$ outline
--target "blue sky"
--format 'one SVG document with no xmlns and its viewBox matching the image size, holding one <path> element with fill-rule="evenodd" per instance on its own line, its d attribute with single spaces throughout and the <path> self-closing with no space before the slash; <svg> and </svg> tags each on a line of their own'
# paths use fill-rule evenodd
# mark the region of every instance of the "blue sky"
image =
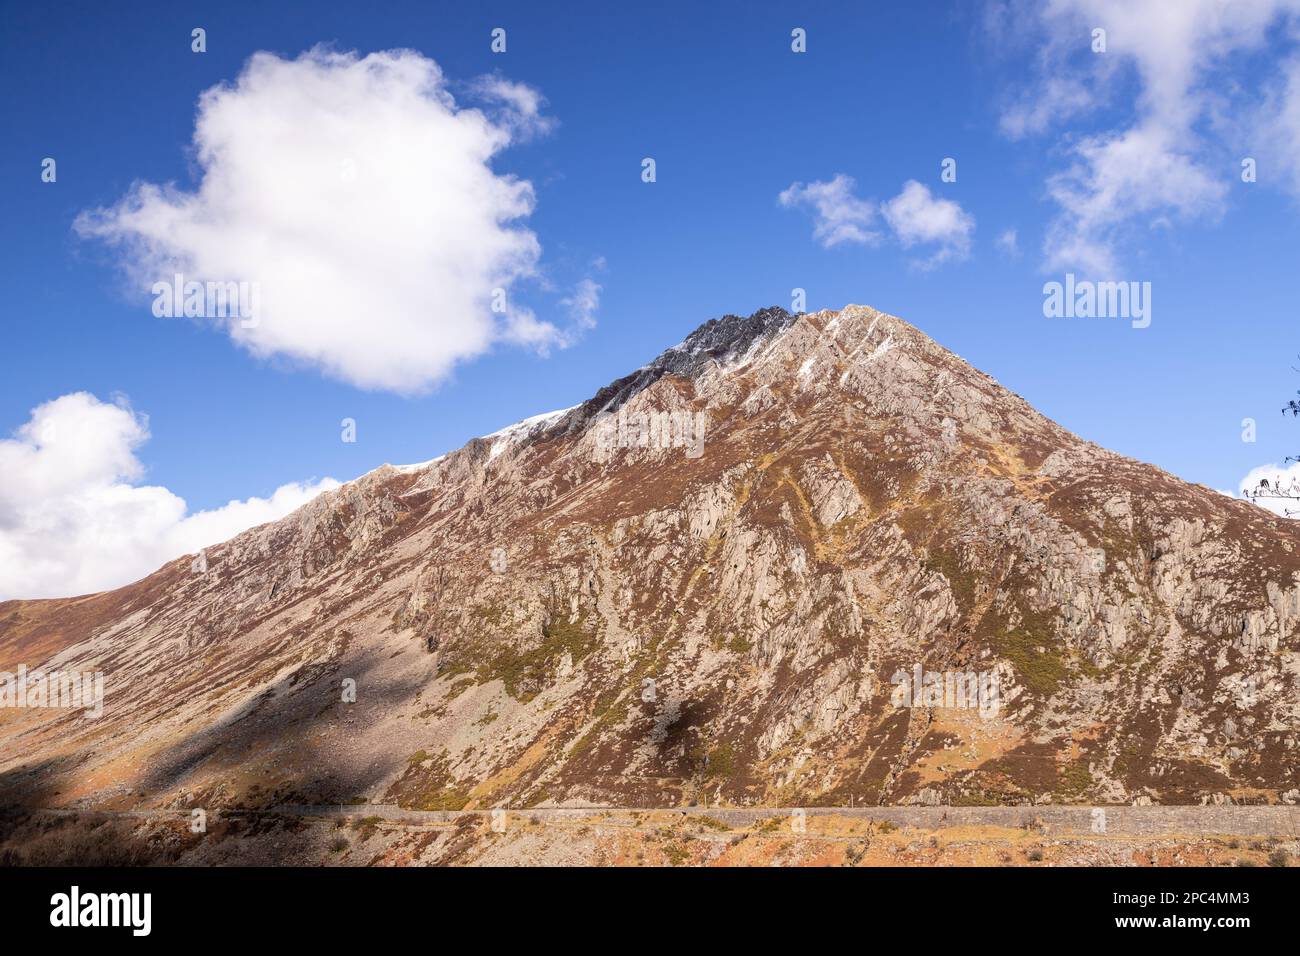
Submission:
<svg viewBox="0 0 1300 956">
<path fill-rule="evenodd" d="M 6 138 L 0 157 L 0 249 L 6 353 L 0 391 L 0 434 L 20 428 L 39 405 L 78 391 L 128 403 L 149 429 L 131 445 L 143 470 L 128 481 L 167 489 L 195 512 L 323 476 L 347 480 L 386 462 L 420 462 L 526 416 L 578 403 L 716 315 L 790 303 L 792 288 L 805 288 L 810 311 L 861 302 L 903 317 L 1081 436 L 1215 488 L 1234 488 L 1249 470 L 1300 451 L 1300 426 L 1278 412 L 1300 383 L 1295 303 L 1300 170 L 1285 144 L 1300 145 L 1285 79 L 1296 54 L 1295 5 L 1283 0 L 1247 4 L 1240 29 L 1184 23 L 1159 42 L 1184 37 L 1193 54 L 1144 47 L 1156 34 L 1124 4 L 1079 0 L 1058 17 L 1018 4 L 725 3 L 716 5 L 496 4 L 421 3 L 98 3 L 0 6 L 0 107 Z M 73 228 L 79 214 L 113 208 L 141 181 L 195 191 L 206 171 L 192 147 L 199 94 L 235 81 L 258 50 L 291 62 L 320 43 L 342 54 L 407 49 L 437 63 L 459 110 L 471 107 L 476 77 L 522 85 L 545 98 L 543 117 L 490 157 L 490 171 L 532 183 L 531 211 L 511 223 L 535 236 L 540 252 L 510 288 L 511 300 L 556 331 L 541 352 L 503 336 L 418 390 L 362 387 L 316 362 L 245 348 L 213 323 L 152 315 L 150 296 L 129 278 L 124 247 Z M 1125 319 L 1045 319 L 1042 284 L 1105 255 L 1116 277 L 1152 283 L 1152 325 L 1136 330 Z M 1061 175 L 1095 173 L 1085 148 L 1133 129 L 1168 151 L 1147 156 L 1150 185 L 1091 200 L 1089 220 L 1063 212 Z M 956 203 L 969 225 L 963 244 L 932 265 L 945 240 L 906 245 L 879 209 L 914 179 L 933 201 Z M 875 238 L 827 245 L 814 239 L 814 209 L 777 200 L 793 184 L 827 183 L 846 176 Z M 575 326 L 570 299 L 584 279 L 601 287 L 592 327 Z M 437 297 L 410 305 L 434 327 L 455 321 Z M 385 335 L 383 320 L 360 313 L 352 320 L 360 341 Z M 1060 245 L 1061 232 L 1086 232 L 1105 248 Z M 1111 48 L 1090 51 L 1089 26 L 1105 23 Z M 1242 156 L 1259 157 L 1258 182 L 1240 182 Z M 518 131 L 531 117 L 491 112 L 499 127 Z M 490 50 L 492 28 L 507 29 L 506 53 Z M 957 182 L 940 181 L 943 158 L 957 159 Z M 1258 419 L 1258 441 L 1242 442 L 1244 417 Z M 791 52 L 794 27 L 807 30 L 807 53 Z M 57 181 L 41 181 L 42 158 L 57 159 Z M 1040 119 L 1017 130 L 1014 117 L 1038 105 Z M 206 30 L 206 53 L 191 52 L 192 28 Z M 642 158 L 656 159 L 656 182 L 641 181 Z M 341 419 L 356 420 L 356 442 L 340 440 Z M 1015 251 L 998 240 L 1014 229 Z"/>
</svg>

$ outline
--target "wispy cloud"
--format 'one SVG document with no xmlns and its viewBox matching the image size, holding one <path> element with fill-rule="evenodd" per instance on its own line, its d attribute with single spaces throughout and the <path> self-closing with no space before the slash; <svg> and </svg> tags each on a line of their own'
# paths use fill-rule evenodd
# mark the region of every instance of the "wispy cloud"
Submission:
<svg viewBox="0 0 1300 956">
<path fill-rule="evenodd" d="M 1212 221 L 1223 213 L 1236 158 L 1218 136 L 1207 136 L 1208 129 L 1241 131 L 1231 138 L 1243 149 L 1253 144 L 1266 149 L 1290 170 L 1291 189 L 1300 189 L 1300 70 L 1294 58 L 1264 104 L 1231 74 L 1242 55 L 1266 46 L 1282 24 L 1294 50 L 1300 0 L 1178 0 L 1053 0 L 1047 3 L 1010 0 L 993 4 L 985 25 L 998 45 L 1034 44 L 1038 49 L 1036 78 L 1003 109 L 1001 129 L 1013 139 L 1040 134 L 1119 104 L 1127 122 L 1065 139 L 1066 168 L 1048 178 L 1047 191 L 1059 210 L 1044 236 L 1044 267 L 1112 278 L 1120 271 L 1123 251 L 1147 228 L 1197 220 Z M 1093 30 L 1104 30 L 1104 50 L 1094 50 Z"/>
<path fill-rule="evenodd" d="M 999 249 L 1009 258 L 1019 258 L 1020 252 L 1017 229 L 1013 228 L 1006 228 L 997 238 L 996 243 Z"/>
<path fill-rule="evenodd" d="M 492 74 L 475 79 L 468 86 L 471 94 L 487 104 L 496 125 L 500 128 L 508 129 L 515 141 L 524 141 L 553 132 L 557 124 L 556 119 L 542 113 L 546 101 L 539 91 L 522 83 L 512 81 L 498 74 Z"/>
<path fill-rule="evenodd" d="M 827 181 L 816 181 L 806 184 L 797 181 L 779 194 L 778 201 L 784 208 L 810 208 L 814 217 L 814 239 L 827 249 L 843 243 L 872 244 L 880 239 L 879 233 L 872 228 L 877 215 L 875 205 L 854 195 L 856 185 L 853 178 L 844 174 L 839 174 Z"/>
<path fill-rule="evenodd" d="M 560 300 L 560 304 L 566 308 L 575 329 L 586 330 L 595 326 L 602 287 L 588 276 L 579 281 L 572 295 Z"/>
</svg>

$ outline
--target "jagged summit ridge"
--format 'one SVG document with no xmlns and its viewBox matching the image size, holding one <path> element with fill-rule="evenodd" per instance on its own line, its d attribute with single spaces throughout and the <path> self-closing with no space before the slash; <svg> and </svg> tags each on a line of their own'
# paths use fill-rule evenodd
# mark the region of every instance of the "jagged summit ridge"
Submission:
<svg viewBox="0 0 1300 956">
<path fill-rule="evenodd" d="M 769 340 L 789 328 L 797 317 L 774 305 L 745 317 L 730 314 L 702 323 L 682 342 L 666 350 L 645 366 L 605 386 L 558 423 L 559 429 L 567 433 L 580 432 L 596 415 L 615 412 L 632 397 L 668 374 L 689 378 L 704 368 L 736 358 L 761 340 Z"/>
<path fill-rule="evenodd" d="M 776 305 L 761 309 L 746 317 L 730 314 L 706 322 L 698 327 L 681 343 L 665 351 L 651 365 L 662 365 L 677 374 L 689 374 L 704 361 L 711 360 L 725 364 L 743 354 L 758 340 L 767 339 L 784 331 L 803 313 L 791 314 Z"/>
</svg>

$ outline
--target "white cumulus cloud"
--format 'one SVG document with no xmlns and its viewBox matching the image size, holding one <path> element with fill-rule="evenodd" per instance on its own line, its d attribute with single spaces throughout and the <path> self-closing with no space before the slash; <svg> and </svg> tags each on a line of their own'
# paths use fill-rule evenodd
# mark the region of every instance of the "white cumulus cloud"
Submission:
<svg viewBox="0 0 1300 956">
<path fill-rule="evenodd" d="M 515 302 L 518 283 L 539 278 L 540 242 L 523 223 L 535 207 L 532 183 L 494 170 L 491 163 L 506 147 L 548 131 L 553 122 L 542 115 L 543 98 L 533 89 L 494 75 L 465 85 L 475 108 L 456 102 L 437 63 L 410 50 L 357 55 L 316 48 L 290 60 L 263 51 L 251 56 L 236 81 L 208 89 L 199 100 L 193 140 L 200 177 L 195 190 L 139 182 L 115 206 L 84 212 L 75 223 L 79 234 L 104 240 L 120 250 L 129 275 L 146 290 L 177 273 L 200 282 L 256 282 L 261 295 L 257 324 L 217 318 L 233 340 L 256 355 L 286 357 L 361 387 L 416 393 L 435 385 L 457 364 L 504 340 L 537 348 L 565 344 L 569 334 Z"/>
<path fill-rule="evenodd" d="M 225 540 L 250 527 L 283 517 L 321 492 L 339 485 L 334 479 L 282 485 L 268 498 L 237 499 L 218 509 L 189 513 L 185 501 L 164 487 L 138 484 L 144 470 L 134 451 L 149 438 L 147 420 L 126 405 L 102 402 L 87 392 L 64 395 L 37 407 L 12 438 L 0 441 L 0 599 L 74 596 L 124 585 L 149 574 L 168 561 Z"/>
</svg>

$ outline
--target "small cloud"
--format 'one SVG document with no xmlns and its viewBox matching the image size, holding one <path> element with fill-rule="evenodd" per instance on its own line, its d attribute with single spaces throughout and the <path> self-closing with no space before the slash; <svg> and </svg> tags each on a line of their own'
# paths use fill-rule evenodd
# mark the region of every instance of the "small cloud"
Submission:
<svg viewBox="0 0 1300 956">
<path fill-rule="evenodd" d="M 573 295 L 560 300 L 560 304 L 567 309 L 574 328 L 580 331 L 588 330 L 596 325 L 596 316 L 599 306 L 602 287 L 590 278 L 584 278 L 578 283 Z"/>
<path fill-rule="evenodd" d="M 1020 253 L 1018 242 L 1018 234 L 1016 228 L 1008 228 L 999 235 L 996 241 L 998 248 L 1009 258 L 1015 259 L 1019 257 Z"/>
<path fill-rule="evenodd" d="M 873 245 L 881 241 L 881 233 L 873 228 L 880 214 L 904 249 L 926 244 L 938 246 L 937 250 L 922 266 L 928 268 L 949 259 L 964 258 L 969 252 L 971 234 L 976 222 L 956 201 L 934 197 L 926 186 L 914 180 L 905 183 L 900 194 L 879 207 L 854 195 L 856 184 L 852 177 L 841 173 L 829 181 L 797 182 L 779 194 L 778 201 L 785 208 L 807 207 L 814 212 L 814 237 L 826 249 L 845 242 Z"/>
<path fill-rule="evenodd" d="M 478 78 L 469 85 L 470 92 L 479 99 L 497 106 L 493 119 L 498 126 L 509 130 L 515 142 L 523 142 L 552 132 L 558 122 L 552 117 L 542 116 L 542 110 L 546 101 L 539 91 L 522 83 L 511 81 L 496 73 Z"/>
<path fill-rule="evenodd" d="M 816 181 L 806 184 L 797 181 L 778 195 L 778 202 L 785 208 L 810 208 L 814 215 L 814 238 L 826 249 L 843 243 L 873 244 L 879 240 L 879 234 L 872 229 L 876 216 L 875 204 L 852 195 L 856 186 L 854 179 L 844 174 L 839 174 L 829 181 Z"/>
<path fill-rule="evenodd" d="M 882 205 L 883 216 L 903 246 L 909 248 L 918 245 L 935 245 L 938 249 L 923 265 L 931 267 L 951 258 L 964 259 L 969 253 L 971 234 L 975 227 L 975 220 L 955 201 L 934 196 L 927 187 L 915 180 L 909 180 L 898 195 Z"/>
</svg>

